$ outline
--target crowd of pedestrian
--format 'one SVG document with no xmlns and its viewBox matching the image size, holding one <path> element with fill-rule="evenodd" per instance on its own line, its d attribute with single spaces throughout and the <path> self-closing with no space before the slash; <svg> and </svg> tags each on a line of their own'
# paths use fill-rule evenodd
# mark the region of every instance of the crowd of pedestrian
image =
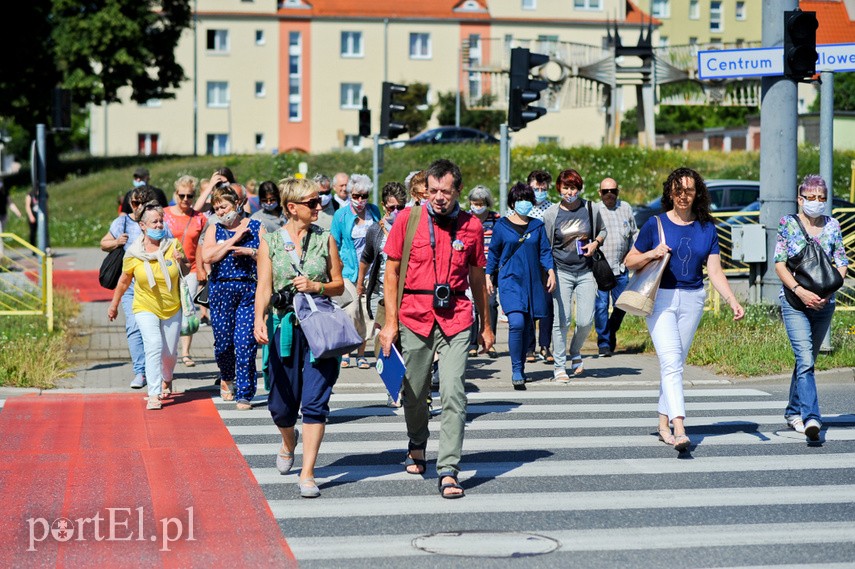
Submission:
<svg viewBox="0 0 855 569">
<path fill-rule="evenodd" d="M 382 188 L 379 205 L 370 203 L 374 182 L 362 173 L 289 177 L 246 187 L 225 167 L 203 181 L 187 175 L 176 180 L 172 203 L 149 183 L 148 170 L 134 171 L 134 187 L 122 197 L 119 214 L 100 243 L 104 251 L 124 247 L 126 260 L 107 317 L 115 319 L 121 304 L 134 374 L 130 387 L 148 387 L 147 409 L 159 409 L 169 395 L 176 362 L 192 368 L 191 335 L 179 339 L 181 320 L 180 284 L 189 288 L 191 298 L 207 293 L 221 397 L 240 410 L 250 410 L 257 388 L 256 351 L 263 345 L 269 411 L 283 438 L 275 463 L 282 474 L 291 471 L 299 435 L 294 425 L 302 418 L 303 456 L 298 489 L 304 498 L 320 496 L 313 472 L 329 412 L 329 399 L 341 368 L 370 369 L 365 347 L 373 343 L 374 357 L 389 356 L 394 343 L 407 369 L 400 394 L 389 394 L 390 404 L 403 406 L 408 442 L 404 463 L 407 474 L 425 475 L 431 390 L 438 386 L 442 407 L 436 469 L 440 496 L 451 499 L 465 495 L 459 477 L 466 409 L 464 383 L 468 359 L 483 354 L 496 359 L 495 331 L 502 313 L 508 324 L 509 385 L 526 390 L 526 365 L 539 361 L 552 367 L 552 380 L 565 384 L 585 374 L 582 350 L 593 326 L 596 331 L 597 357 L 610 357 L 617 349 L 617 335 L 626 313 L 615 305 L 634 273 L 653 263 L 665 263 L 655 301 L 646 322 L 660 365 L 659 440 L 681 451 L 689 448 L 682 380 L 686 359 L 703 313 L 706 277 L 739 321 L 745 312 L 724 276 L 709 194 L 699 172 L 677 167 L 662 184 L 662 211 L 637 228 L 629 204 L 620 199 L 620 183 L 609 176 L 597 184 L 598 203 L 584 198 L 583 175 L 569 167 L 553 175 L 537 169 L 508 190 L 506 217 L 495 210 L 493 192 L 485 186 L 473 186 L 461 203 L 464 184 L 459 167 L 449 160 L 438 160 Z M 839 223 L 823 214 L 828 192 L 821 177 L 809 175 L 798 188 L 799 214 L 781 219 L 774 263 L 784 286 L 781 297 L 785 325 L 796 359 L 785 420 L 790 427 L 816 441 L 822 425 L 813 372 L 821 340 L 830 326 L 835 298 L 812 293 L 795 280 L 787 264 L 805 248 L 808 239 L 816 239 L 842 275 L 848 266 Z M 294 315 L 292 300 L 297 292 L 329 298 L 345 310 L 364 342 L 353 353 L 334 358 L 315 358 Z M 617 284 L 602 291 L 594 272 L 594 257 L 602 254 Z"/>
</svg>

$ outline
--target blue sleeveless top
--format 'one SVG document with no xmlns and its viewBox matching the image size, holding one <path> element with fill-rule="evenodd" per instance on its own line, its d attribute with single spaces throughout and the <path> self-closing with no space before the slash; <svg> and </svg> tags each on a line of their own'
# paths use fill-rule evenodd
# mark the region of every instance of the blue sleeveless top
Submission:
<svg viewBox="0 0 855 569">
<path fill-rule="evenodd" d="M 211 280 L 215 281 L 223 279 L 246 279 L 257 280 L 256 260 L 252 257 L 245 255 L 234 255 L 234 251 L 229 251 L 225 257 L 212 265 Z M 249 220 L 249 234 L 245 235 L 236 245 L 242 247 L 257 249 L 260 243 L 259 232 L 262 223 L 257 220 Z M 235 235 L 235 231 L 230 231 L 217 222 L 215 235 L 217 243 L 230 239 Z"/>
</svg>

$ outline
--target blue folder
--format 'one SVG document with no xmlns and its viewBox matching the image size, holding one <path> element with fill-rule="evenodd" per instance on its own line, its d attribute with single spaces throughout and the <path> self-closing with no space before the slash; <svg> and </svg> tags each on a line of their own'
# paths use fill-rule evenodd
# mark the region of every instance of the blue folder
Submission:
<svg viewBox="0 0 855 569">
<path fill-rule="evenodd" d="M 402 357 L 393 343 L 388 357 L 384 356 L 381 349 L 376 364 L 376 368 L 389 393 L 395 402 L 398 402 L 400 392 L 406 370 Z"/>
</svg>

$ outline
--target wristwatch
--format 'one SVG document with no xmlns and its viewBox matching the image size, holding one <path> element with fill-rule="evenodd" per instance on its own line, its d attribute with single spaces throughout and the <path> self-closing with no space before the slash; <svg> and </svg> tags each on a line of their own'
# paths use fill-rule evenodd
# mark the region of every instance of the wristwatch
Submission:
<svg viewBox="0 0 855 569">
<path fill-rule="evenodd" d="M 791 291 L 794 293 L 795 293 L 796 289 L 800 287 L 801 285 L 797 283 L 796 285 L 792 287 Z"/>
</svg>

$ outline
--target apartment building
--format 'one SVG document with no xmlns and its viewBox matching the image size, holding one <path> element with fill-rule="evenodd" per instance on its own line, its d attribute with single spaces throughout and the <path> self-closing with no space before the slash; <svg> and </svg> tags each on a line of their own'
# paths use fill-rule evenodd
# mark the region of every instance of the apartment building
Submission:
<svg viewBox="0 0 855 569">
<path fill-rule="evenodd" d="M 90 151 L 95 155 L 268 153 L 298 149 L 314 153 L 355 144 L 361 96 L 368 96 L 374 131 L 378 131 L 381 84 L 384 80 L 405 84 L 418 81 L 430 85 L 428 102 L 436 103 L 439 93 L 461 91 L 472 100 L 485 93 L 504 95 L 509 49 L 516 46 L 557 53 L 571 45 L 595 58 L 605 56 L 609 24 L 619 23 L 625 44 L 634 42 L 651 17 L 633 2 L 626 0 L 378 0 L 365 2 L 339 0 L 197 0 L 193 27 L 184 33 L 175 53 L 188 78 L 172 99 L 153 100 L 141 105 L 131 102 L 126 91 L 121 103 L 91 107 Z M 530 144 L 547 139 L 565 145 L 603 143 L 606 126 L 604 101 L 596 84 L 576 88 L 589 91 L 572 95 L 557 89 L 549 101 L 550 113 L 513 136 L 516 144 Z M 626 107 L 634 107 L 634 92 L 624 97 Z"/>
<path fill-rule="evenodd" d="M 639 0 L 638 4 L 661 23 L 659 30 L 659 46 L 672 46 L 718 44 L 739 45 L 755 43 L 759 44 L 762 38 L 762 0 Z"/>
</svg>

